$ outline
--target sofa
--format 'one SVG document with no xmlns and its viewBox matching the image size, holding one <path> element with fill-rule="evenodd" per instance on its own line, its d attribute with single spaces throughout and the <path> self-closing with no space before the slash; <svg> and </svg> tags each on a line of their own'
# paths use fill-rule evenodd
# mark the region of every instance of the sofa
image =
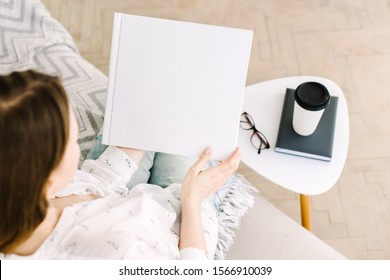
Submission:
<svg viewBox="0 0 390 280">
<path fill-rule="evenodd" d="M 51 15 L 39 0 L 0 0 L 0 75 L 15 71 L 34 69 L 52 75 L 60 76 L 65 88 L 72 101 L 75 114 L 80 127 L 79 141 L 81 149 L 80 163 L 84 160 L 103 124 L 105 101 L 107 86 L 107 77 L 95 67 L 81 56 L 76 45 L 68 31 L 55 19 Z M 240 213 L 230 213 L 239 219 L 231 227 L 232 240 L 227 243 L 221 258 L 234 259 L 345 259 L 345 257 L 315 236 L 275 207 L 263 197 L 260 192 L 251 191 L 250 203 L 242 208 Z"/>
</svg>

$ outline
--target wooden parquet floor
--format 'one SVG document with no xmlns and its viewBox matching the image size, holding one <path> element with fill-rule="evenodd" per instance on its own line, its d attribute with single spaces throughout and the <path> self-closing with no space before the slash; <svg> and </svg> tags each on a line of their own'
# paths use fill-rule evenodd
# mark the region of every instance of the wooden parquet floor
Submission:
<svg viewBox="0 0 390 280">
<path fill-rule="evenodd" d="M 328 193 L 313 197 L 313 233 L 351 259 L 390 259 L 390 67 L 390 0 L 147 0 L 43 0 L 53 15 L 70 31 L 84 57 L 107 74 L 108 70 L 113 13 L 118 12 L 251 29 L 255 31 L 247 81 L 247 85 L 279 77 L 297 75 L 316 75 L 330 78 L 340 85 L 346 96 L 349 108 L 350 126 L 350 147 L 345 168 L 337 184 Z M 299 222 L 300 218 L 298 195 L 285 190 L 271 183 L 241 164 L 240 171 L 262 191 L 263 195 L 284 212 Z"/>
</svg>

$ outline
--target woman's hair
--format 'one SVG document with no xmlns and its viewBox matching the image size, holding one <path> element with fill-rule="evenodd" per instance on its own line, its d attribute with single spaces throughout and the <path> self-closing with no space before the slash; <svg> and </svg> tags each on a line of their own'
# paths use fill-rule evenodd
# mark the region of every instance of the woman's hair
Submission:
<svg viewBox="0 0 390 280">
<path fill-rule="evenodd" d="M 51 173 L 59 164 L 62 159 L 67 144 L 69 133 L 69 104 L 67 96 L 58 78 L 49 76 L 30 70 L 22 72 L 15 72 L 5 76 L 0 76 L 0 217 L 0 252 L 9 253 L 19 244 L 30 236 L 34 230 L 45 218 L 48 206 L 45 190 L 46 183 Z"/>
</svg>

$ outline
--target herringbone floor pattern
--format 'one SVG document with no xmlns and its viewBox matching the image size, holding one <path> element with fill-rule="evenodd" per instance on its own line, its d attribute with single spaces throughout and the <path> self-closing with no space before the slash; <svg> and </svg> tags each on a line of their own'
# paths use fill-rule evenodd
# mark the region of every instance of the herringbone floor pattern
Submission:
<svg viewBox="0 0 390 280">
<path fill-rule="evenodd" d="M 247 84 L 290 75 L 316 75 L 330 78 L 340 85 L 346 96 L 349 108 L 350 124 L 350 148 L 345 168 L 337 184 L 329 192 L 313 198 L 313 233 L 351 259 L 390 259 L 390 96 L 389 92 L 390 86 L 390 0 L 148 0 L 42 0 L 51 12 L 71 33 L 83 56 L 107 74 L 108 70 L 113 12 L 118 12 L 212 24 L 252 29 L 254 34 Z M 260 188 L 264 196 L 295 220 L 300 221 L 298 196 L 271 183 L 241 164 L 240 170 L 251 182 Z"/>
</svg>

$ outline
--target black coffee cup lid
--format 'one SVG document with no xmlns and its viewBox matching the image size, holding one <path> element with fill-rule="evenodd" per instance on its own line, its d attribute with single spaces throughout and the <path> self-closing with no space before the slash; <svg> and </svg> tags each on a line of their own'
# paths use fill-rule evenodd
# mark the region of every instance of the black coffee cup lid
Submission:
<svg viewBox="0 0 390 280">
<path fill-rule="evenodd" d="M 303 108 L 307 110 L 313 111 L 317 111 L 326 108 L 330 100 L 330 95 L 328 91 L 325 86 L 319 83 L 315 82 L 306 82 L 301 84 L 296 88 L 295 93 L 295 99 L 298 104 Z"/>
</svg>

